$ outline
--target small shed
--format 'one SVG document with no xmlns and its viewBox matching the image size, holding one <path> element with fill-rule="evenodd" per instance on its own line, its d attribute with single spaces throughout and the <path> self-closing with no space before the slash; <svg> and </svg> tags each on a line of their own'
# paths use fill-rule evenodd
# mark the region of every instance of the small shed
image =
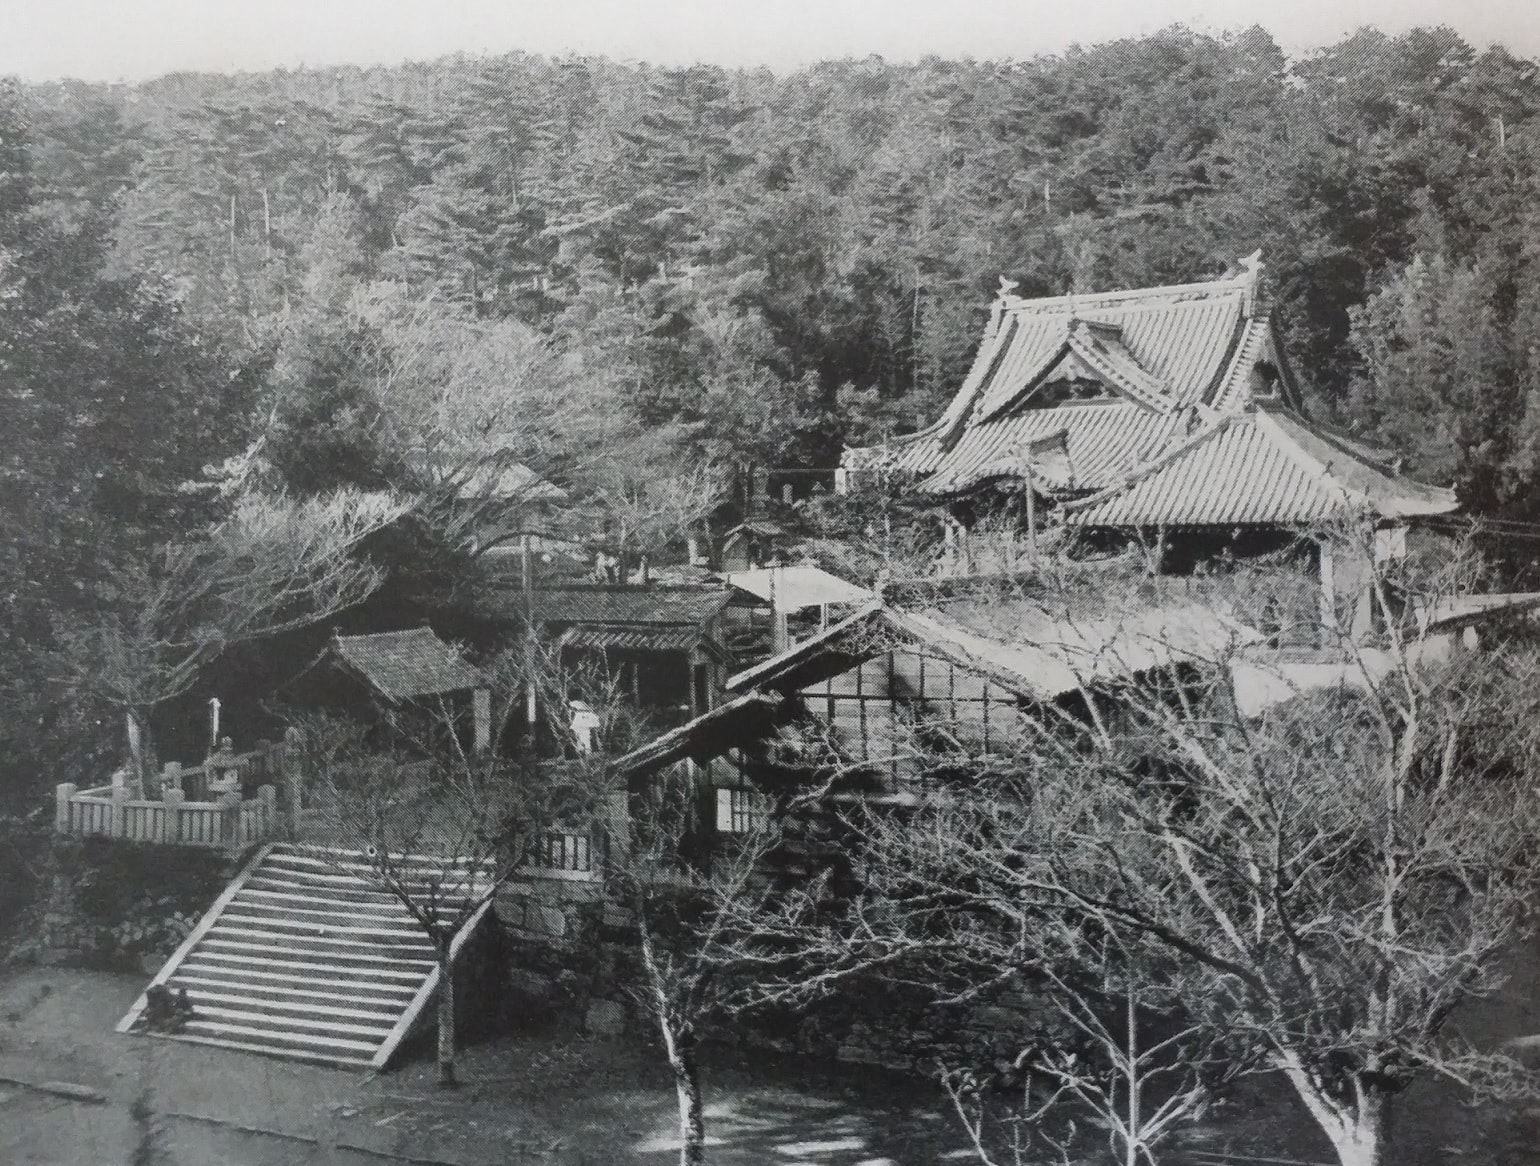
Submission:
<svg viewBox="0 0 1540 1166">
<path fill-rule="evenodd" d="M 333 635 L 327 654 L 338 665 L 391 704 L 398 705 L 432 696 L 444 696 L 465 692 L 471 693 L 475 750 L 480 753 L 490 747 L 490 693 L 485 676 L 449 644 L 440 639 L 429 627 L 351 636 Z"/>
<path fill-rule="evenodd" d="M 686 720 L 712 708 L 731 659 L 722 644 L 721 615 L 732 594 L 724 587 L 599 584 L 536 587 L 529 595 L 512 589 L 501 594 L 495 614 L 523 619 L 526 609 L 542 635 L 559 644 L 565 658 L 599 661 L 636 703 L 668 724 Z"/>
<path fill-rule="evenodd" d="M 795 638 L 803 638 L 830 625 L 832 615 L 835 621 L 876 597 L 871 591 L 809 564 L 724 572 L 721 577 L 736 594 L 726 620 L 726 636 L 740 668 L 790 647 Z"/>
</svg>

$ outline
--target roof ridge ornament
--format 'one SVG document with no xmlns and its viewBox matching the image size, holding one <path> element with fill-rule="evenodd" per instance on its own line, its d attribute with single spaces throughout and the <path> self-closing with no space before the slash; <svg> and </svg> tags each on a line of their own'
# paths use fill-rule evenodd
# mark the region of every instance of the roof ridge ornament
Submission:
<svg viewBox="0 0 1540 1166">
<path fill-rule="evenodd" d="M 1004 312 L 1007 298 L 1013 298 L 1012 294 L 1018 285 L 1018 281 L 1008 279 L 1000 274 L 997 294 L 991 305 L 989 320 L 985 331 L 986 339 L 996 335 L 1000 327 Z"/>
<path fill-rule="evenodd" d="M 1263 267 L 1262 250 L 1259 246 L 1253 253 L 1238 260 L 1238 264 L 1246 283 L 1244 311 L 1247 318 L 1253 317 L 1258 303 L 1262 269 Z"/>
</svg>

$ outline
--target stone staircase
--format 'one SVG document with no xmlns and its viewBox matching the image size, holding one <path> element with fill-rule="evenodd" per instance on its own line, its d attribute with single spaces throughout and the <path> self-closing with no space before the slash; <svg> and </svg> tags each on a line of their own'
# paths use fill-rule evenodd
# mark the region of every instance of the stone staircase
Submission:
<svg viewBox="0 0 1540 1166">
<path fill-rule="evenodd" d="M 360 853 L 275 844 L 264 847 L 229 885 L 117 1027 L 119 1032 L 150 1031 L 145 1014 L 153 989 L 164 988 L 175 998 L 184 991 L 192 1010 L 169 1028 L 155 1028 L 154 1035 L 271 1055 L 349 1067 L 382 1069 L 423 1015 L 437 988 L 438 972 L 432 944 L 402 903 L 367 879 L 370 868 Z M 489 908 L 484 904 L 458 933 L 451 949 L 452 957 L 469 938 Z M 409 882 L 414 870 L 443 872 L 442 861 L 422 857 L 401 864 Z M 474 881 L 466 879 L 467 897 L 475 897 Z"/>
</svg>

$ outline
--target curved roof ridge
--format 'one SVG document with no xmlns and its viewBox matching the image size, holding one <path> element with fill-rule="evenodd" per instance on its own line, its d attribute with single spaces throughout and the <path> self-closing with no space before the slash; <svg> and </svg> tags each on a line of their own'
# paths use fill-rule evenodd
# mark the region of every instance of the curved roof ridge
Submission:
<svg viewBox="0 0 1540 1166">
<path fill-rule="evenodd" d="M 1202 293 L 1218 294 L 1228 292 L 1246 294 L 1251 290 L 1255 277 L 1249 273 L 1212 280 L 1134 289 L 1118 289 L 1101 292 L 1077 292 L 1045 297 L 1027 298 L 1009 294 L 999 295 L 998 300 L 1005 312 L 1046 312 L 1095 310 L 1101 304 L 1123 305 L 1131 301 L 1191 298 Z"/>
<path fill-rule="evenodd" d="M 992 313 L 989 329 L 958 391 L 933 427 L 942 446 L 950 445 L 966 426 L 975 406 L 991 382 L 991 375 L 1009 346 L 1009 341 L 1016 332 L 1016 321 L 997 321 Z"/>
<path fill-rule="evenodd" d="M 1212 395 L 1210 403 L 1214 408 L 1227 411 L 1234 407 L 1235 400 L 1243 396 L 1249 400 L 1249 394 L 1241 394 L 1236 387 L 1242 383 L 1242 378 L 1256 363 L 1261 345 L 1266 341 L 1271 325 L 1271 321 L 1263 317 L 1253 317 L 1245 322 L 1240 339 L 1236 344 L 1230 360 L 1218 380 L 1216 389 Z M 1240 400 L 1239 405 L 1244 407 L 1248 400 Z"/>
</svg>

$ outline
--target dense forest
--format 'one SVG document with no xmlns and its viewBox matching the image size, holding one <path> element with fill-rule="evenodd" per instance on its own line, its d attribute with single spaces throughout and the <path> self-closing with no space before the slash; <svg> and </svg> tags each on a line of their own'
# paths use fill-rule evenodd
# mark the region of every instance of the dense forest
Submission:
<svg viewBox="0 0 1540 1166">
<path fill-rule="evenodd" d="M 1258 29 L 1218 37 L 1179 29 L 1022 62 L 837 60 L 787 74 L 522 55 L 233 76 L 178 75 L 135 86 L 64 83 L 0 88 L 0 423 L 6 435 L 0 632 L 7 741 L 98 714 L 45 699 L 60 675 L 46 646 L 68 643 L 75 622 L 130 621 L 121 570 L 212 519 L 224 482 L 260 471 L 272 490 L 297 498 L 411 486 L 428 456 L 500 440 L 579 497 L 634 499 L 637 484 L 700 461 L 826 470 L 842 448 L 927 424 L 957 385 L 1000 277 L 1035 295 L 1206 278 L 1260 247 L 1274 305 L 1316 416 L 1400 455 L 1410 473 L 1458 487 L 1467 506 L 1523 534 L 1540 505 L 1540 66 L 1434 28 L 1391 38 L 1370 30 L 1295 60 Z M 422 533 L 382 532 L 396 561 L 423 560 Z"/>
</svg>

